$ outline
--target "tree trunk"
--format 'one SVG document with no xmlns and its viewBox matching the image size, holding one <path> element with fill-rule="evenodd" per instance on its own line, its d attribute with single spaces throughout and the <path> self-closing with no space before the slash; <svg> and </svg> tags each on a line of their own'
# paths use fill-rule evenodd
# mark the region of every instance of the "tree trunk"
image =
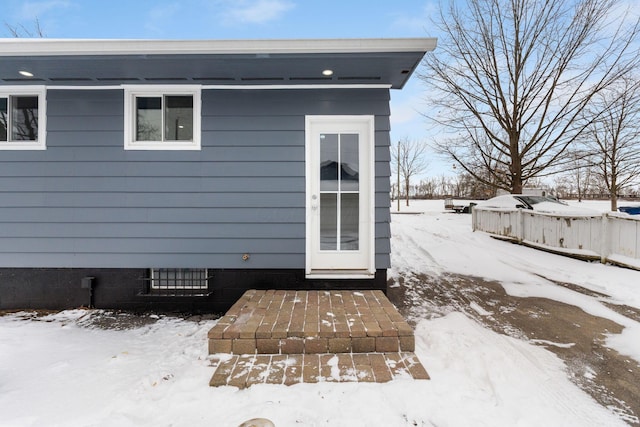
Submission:
<svg viewBox="0 0 640 427">
<path fill-rule="evenodd" d="M 520 156 L 519 144 L 519 140 L 516 134 L 512 134 L 509 138 L 509 149 L 511 160 L 510 170 L 509 171 L 511 175 L 511 194 L 522 194 L 522 178 L 523 174 L 522 167 L 522 160 Z"/>
<path fill-rule="evenodd" d="M 408 178 L 405 181 L 406 200 L 406 205 L 408 208 L 409 204 L 409 192 L 410 182 Z"/>
<path fill-rule="evenodd" d="M 582 200 L 582 191 L 580 181 L 580 177 L 578 176 L 577 182 L 577 186 L 578 202 L 581 202 Z"/>
<path fill-rule="evenodd" d="M 522 178 L 521 174 L 517 173 L 515 173 L 512 178 L 511 193 L 514 194 L 522 194 L 523 185 L 522 182 Z"/>
<path fill-rule="evenodd" d="M 617 203 L 617 194 L 612 194 L 610 195 L 611 207 L 611 211 L 614 212 L 618 210 Z"/>
<path fill-rule="evenodd" d="M 618 193 L 617 182 L 614 175 L 613 177 L 612 175 L 611 182 L 610 197 L 611 207 L 611 211 L 614 212 L 618 210 L 617 203 L 617 191 Z"/>
</svg>

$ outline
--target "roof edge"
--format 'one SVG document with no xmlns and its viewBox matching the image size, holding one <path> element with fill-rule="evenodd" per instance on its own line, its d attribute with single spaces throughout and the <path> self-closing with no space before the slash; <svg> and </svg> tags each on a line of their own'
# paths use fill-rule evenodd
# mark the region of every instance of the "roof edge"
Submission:
<svg viewBox="0 0 640 427">
<path fill-rule="evenodd" d="M 52 56 L 75 55 L 101 55 L 172 54 L 181 55 L 200 54 L 279 54 L 318 53 L 366 53 L 389 52 L 426 52 L 434 50 L 437 44 L 437 38 L 379 38 L 357 39 L 287 39 L 239 40 L 162 40 L 108 39 L 46 39 L 5 38 L 0 40 L 0 56 Z"/>
</svg>

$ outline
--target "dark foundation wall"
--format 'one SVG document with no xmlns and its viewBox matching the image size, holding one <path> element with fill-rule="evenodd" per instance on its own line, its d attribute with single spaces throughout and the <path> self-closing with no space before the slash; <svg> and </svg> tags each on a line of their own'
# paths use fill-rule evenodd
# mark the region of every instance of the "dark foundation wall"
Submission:
<svg viewBox="0 0 640 427">
<path fill-rule="evenodd" d="M 26 268 L 2 268 L 0 272 L 0 309 L 64 309 L 90 306 L 116 308 L 121 304 L 133 300 L 143 287 L 146 269 L 75 269 L 41 268 L 32 269 Z M 92 295 L 89 289 L 82 286 L 84 277 L 94 277 L 92 283 Z"/>
<path fill-rule="evenodd" d="M 62 269 L 2 268 L 0 272 L 0 310 L 27 309 L 64 309 L 93 306 L 97 308 L 152 311 L 211 312 L 224 312 L 248 289 L 283 289 L 318 290 L 341 289 L 345 290 L 372 289 L 386 290 L 386 270 L 378 270 L 374 279 L 337 280 L 305 279 L 304 270 L 269 270 L 209 269 L 208 291 L 199 296 L 182 296 L 156 295 L 149 293 L 147 281 L 148 269 Z M 85 280 L 91 276 L 93 280 Z"/>
</svg>

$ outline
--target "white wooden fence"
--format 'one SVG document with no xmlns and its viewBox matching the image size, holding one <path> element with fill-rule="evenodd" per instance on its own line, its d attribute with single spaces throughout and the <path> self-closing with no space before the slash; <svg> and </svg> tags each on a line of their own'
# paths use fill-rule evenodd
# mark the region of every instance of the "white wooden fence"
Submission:
<svg viewBox="0 0 640 427">
<path fill-rule="evenodd" d="M 474 207 L 472 214 L 473 231 L 482 231 L 527 245 L 585 259 L 596 259 L 640 270 L 640 218 L 619 213 L 608 213 L 591 215 L 559 214 L 548 214 L 525 209 L 491 209 Z"/>
</svg>

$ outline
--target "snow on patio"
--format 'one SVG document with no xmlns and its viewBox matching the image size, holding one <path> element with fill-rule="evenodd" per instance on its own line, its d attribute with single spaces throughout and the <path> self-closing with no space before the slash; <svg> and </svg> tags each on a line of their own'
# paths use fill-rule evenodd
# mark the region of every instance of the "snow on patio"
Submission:
<svg viewBox="0 0 640 427">
<path fill-rule="evenodd" d="M 147 316 L 116 321 L 108 329 L 103 326 L 110 314 L 97 311 L 74 310 L 37 318 L 25 313 L 0 316 L 0 426 L 235 426 L 255 416 L 269 418 L 278 426 L 528 426 L 551 425 L 576 426 L 625 425 L 621 417 L 601 406 L 569 380 L 564 364 L 555 354 L 530 342 L 495 333 L 459 312 L 416 319 L 416 353 L 432 377 L 430 381 L 395 380 L 384 384 L 301 384 L 292 386 L 258 385 L 241 391 L 233 387 L 210 388 L 208 382 L 213 370 L 207 356 L 207 333 L 216 320 Z M 578 261 L 495 240 L 485 234 L 471 232 L 470 216 L 443 212 L 443 201 L 412 202 L 412 209 L 425 213 L 418 215 L 392 215 L 392 278 L 415 272 L 433 277 L 448 273 L 472 275 L 500 281 L 509 293 L 540 296 L 560 300 L 572 298 L 572 304 L 626 326 L 625 332 L 610 339 L 610 345 L 640 360 L 638 324 L 606 308 L 591 297 L 576 301 L 576 294 L 553 285 L 548 279 L 578 283 L 636 308 L 640 307 L 640 293 L 633 287 L 640 282 L 640 272 Z"/>
</svg>

